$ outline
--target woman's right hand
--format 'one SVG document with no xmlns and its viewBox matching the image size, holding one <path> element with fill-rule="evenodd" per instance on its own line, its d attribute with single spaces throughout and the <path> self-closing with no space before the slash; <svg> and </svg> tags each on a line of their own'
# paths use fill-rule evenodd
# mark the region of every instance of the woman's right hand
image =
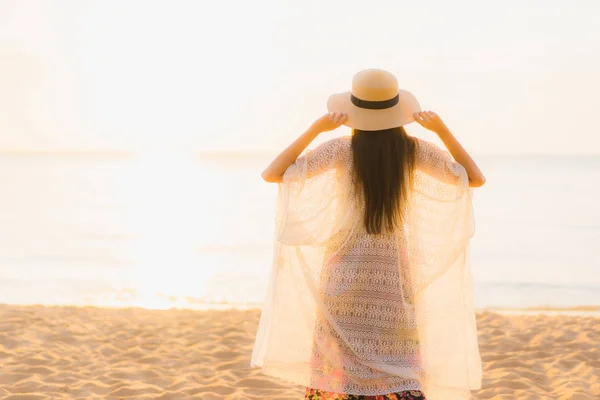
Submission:
<svg viewBox="0 0 600 400">
<path fill-rule="evenodd" d="M 347 121 L 348 117 L 346 113 L 336 112 L 326 114 L 318 119 L 312 124 L 311 128 L 315 130 L 319 133 L 324 132 L 331 131 L 339 127 Z"/>
<path fill-rule="evenodd" d="M 448 129 L 440 117 L 435 112 L 429 111 L 421 111 L 413 114 L 415 121 L 425 128 L 434 132 L 438 134 L 442 133 L 448 130 Z"/>
</svg>

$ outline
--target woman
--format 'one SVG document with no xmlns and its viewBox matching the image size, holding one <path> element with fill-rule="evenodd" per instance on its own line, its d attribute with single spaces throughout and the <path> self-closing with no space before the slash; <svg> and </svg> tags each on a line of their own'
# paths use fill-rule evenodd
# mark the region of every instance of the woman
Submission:
<svg viewBox="0 0 600 400">
<path fill-rule="evenodd" d="M 274 259 L 268 291 L 257 334 L 251 365 L 262 367 L 262 372 L 306 387 L 306 399 L 426 399 L 469 399 L 471 390 L 481 388 L 481 367 L 473 307 L 468 245 L 474 229 L 471 198 L 472 188 L 485 184 L 485 178 L 473 160 L 435 113 L 422 110 L 412 93 L 399 88 L 395 76 L 383 70 L 364 70 L 355 75 L 351 92 L 332 95 L 328 102 L 328 114 L 320 118 L 269 165 L 262 175 L 266 181 L 279 183 Z M 433 144 L 407 135 L 403 126 L 414 121 L 436 133 L 452 155 Z M 343 124 L 353 128 L 352 136 L 333 139 L 298 157 L 319 133 L 335 129 Z"/>
</svg>

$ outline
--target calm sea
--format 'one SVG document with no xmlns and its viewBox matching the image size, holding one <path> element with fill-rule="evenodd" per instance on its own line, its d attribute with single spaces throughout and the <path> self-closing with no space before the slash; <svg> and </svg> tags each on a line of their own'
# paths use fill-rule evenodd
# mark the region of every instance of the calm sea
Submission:
<svg viewBox="0 0 600 400">
<path fill-rule="evenodd" d="M 51 155 L 5 155 L 0 157 L 0 303 L 138 306 L 153 308 L 223 306 L 259 306 L 263 300 L 271 261 L 271 245 L 276 187 L 260 181 L 260 172 L 269 160 L 263 156 L 246 154 L 193 157 L 167 154 L 143 157 Z M 600 190 L 600 156 L 481 156 L 477 159 L 489 182 L 475 193 L 476 235 L 471 243 L 476 305 L 480 307 L 568 307 L 600 304 Z"/>
</svg>

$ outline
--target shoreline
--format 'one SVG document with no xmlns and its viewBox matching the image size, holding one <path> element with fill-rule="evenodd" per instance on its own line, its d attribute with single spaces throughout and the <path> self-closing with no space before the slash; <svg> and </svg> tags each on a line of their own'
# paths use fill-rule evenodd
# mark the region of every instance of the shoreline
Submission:
<svg viewBox="0 0 600 400">
<path fill-rule="evenodd" d="M 12 306 L 25 307 L 63 307 L 86 308 L 109 309 L 136 309 L 152 311 L 164 311 L 175 310 L 196 311 L 200 312 L 205 311 L 221 311 L 234 310 L 241 311 L 262 310 L 261 305 L 257 304 L 204 303 L 202 304 L 197 304 L 192 307 L 180 306 L 164 307 L 158 308 L 132 304 L 114 305 L 76 304 L 69 304 L 13 303 L 4 303 L 0 302 L 0 307 Z M 600 305 L 582 305 L 578 306 L 567 306 L 563 307 L 543 306 L 519 307 L 483 307 L 475 308 L 475 313 L 478 314 L 491 312 L 506 315 L 533 315 L 537 314 L 552 315 L 561 315 L 588 316 L 600 318 Z"/>
</svg>

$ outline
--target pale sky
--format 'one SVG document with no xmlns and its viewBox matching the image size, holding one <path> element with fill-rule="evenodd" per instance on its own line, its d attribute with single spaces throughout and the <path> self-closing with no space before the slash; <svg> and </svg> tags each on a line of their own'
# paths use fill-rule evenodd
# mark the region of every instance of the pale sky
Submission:
<svg viewBox="0 0 600 400">
<path fill-rule="evenodd" d="M 121 149 L 137 151 L 280 150 L 297 137 L 312 121 L 324 113 L 328 94 L 349 90 L 353 73 L 364 68 L 384 68 L 395 73 L 401 86 L 415 93 L 424 108 L 439 112 L 462 143 L 474 153 L 600 153 L 600 129 L 597 121 L 600 93 L 600 0 L 482 1 L 295 1 L 273 0 L 238 1 L 28 0 L 0 0 L 0 150 L 51 149 Z M 422 133 L 413 123 L 407 130 Z"/>
</svg>

